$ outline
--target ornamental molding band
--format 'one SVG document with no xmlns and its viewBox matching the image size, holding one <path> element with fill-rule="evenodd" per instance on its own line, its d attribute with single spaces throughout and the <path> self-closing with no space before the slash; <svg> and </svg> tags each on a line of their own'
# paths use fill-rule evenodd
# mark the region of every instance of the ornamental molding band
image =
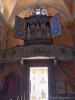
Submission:
<svg viewBox="0 0 75 100">
<path fill-rule="evenodd" d="M 39 44 L 35 45 L 23 46 L 14 47 L 16 48 L 11 48 L 11 49 L 0 52 L 0 61 L 1 63 L 5 62 L 14 61 L 19 61 L 23 58 L 38 57 L 38 56 L 45 57 L 50 57 L 48 58 L 54 57 L 61 60 L 74 61 L 75 57 L 75 49 L 73 48 L 66 48 L 62 46 L 52 45 L 37 45 Z"/>
</svg>

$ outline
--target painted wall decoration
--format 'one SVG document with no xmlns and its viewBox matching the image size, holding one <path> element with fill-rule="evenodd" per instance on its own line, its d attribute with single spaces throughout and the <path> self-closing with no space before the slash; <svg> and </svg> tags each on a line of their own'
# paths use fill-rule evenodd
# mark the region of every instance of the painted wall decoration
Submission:
<svg viewBox="0 0 75 100">
<path fill-rule="evenodd" d="M 14 95 L 18 95 L 18 94 L 20 91 L 20 84 L 21 78 L 15 74 L 13 73 L 9 73 L 5 78 L 4 86 L 2 91 L 2 95 L 10 96 Z"/>
<path fill-rule="evenodd" d="M 60 36 L 62 32 L 61 22 L 60 15 L 58 14 L 54 16 L 53 16 L 50 21 L 51 29 L 51 34 L 53 38 L 56 37 Z"/>
<path fill-rule="evenodd" d="M 21 66 L 19 65 L 17 64 L 19 63 L 12 63 L 12 64 L 11 66 L 11 62 L 10 64 L 1 64 L 0 69 L 0 96 L 3 95 L 13 95 L 15 93 L 16 94 L 20 92 L 19 89 L 21 88 L 18 88 L 20 84 L 19 84 L 23 74 L 23 70 Z"/>
</svg>

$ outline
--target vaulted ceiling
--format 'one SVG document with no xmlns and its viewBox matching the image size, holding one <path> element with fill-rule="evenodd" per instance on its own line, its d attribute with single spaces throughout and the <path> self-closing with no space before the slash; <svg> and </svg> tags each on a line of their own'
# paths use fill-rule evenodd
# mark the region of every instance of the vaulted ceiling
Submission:
<svg viewBox="0 0 75 100">
<path fill-rule="evenodd" d="M 0 0 L 0 10 L 3 16 L 8 23 L 9 25 L 13 26 L 14 24 L 15 16 L 17 15 L 23 18 L 29 16 L 31 13 L 32 9 L 38 8 L 42 8 L 47 9 L 47 12 L 49 16 L 53 16 L 58 13 L 60 13 L 61 17 L 62 20 L 61 20 L 63 24 L 65 21 L 68 21 L 73 19 L 73 13 L 72 15 L 73 11 L 73 5 L 75 0 Z"/>
</svg>

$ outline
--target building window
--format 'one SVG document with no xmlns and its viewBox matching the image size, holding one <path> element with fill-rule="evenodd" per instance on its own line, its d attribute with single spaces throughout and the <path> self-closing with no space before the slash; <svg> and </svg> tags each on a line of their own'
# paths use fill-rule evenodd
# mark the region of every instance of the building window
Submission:
<svg viewBox="0 0 75 100">
<path fill-rule="evenodd" d="M 33 15 L 48 15 L 47 10 L 48 9 L 41 8 L 37 8 L 39 9 L 35 9 L 32 11 Z"/>
</svg>

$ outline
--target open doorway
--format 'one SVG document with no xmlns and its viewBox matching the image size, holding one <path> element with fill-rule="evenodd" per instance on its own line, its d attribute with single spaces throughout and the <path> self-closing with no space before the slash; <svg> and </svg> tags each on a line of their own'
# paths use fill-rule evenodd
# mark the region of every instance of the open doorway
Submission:
<svg viewBox="0 0 75 100">
<path fill-rule="evenodd" d="M 30 93 L 30 100 L 48 100 L 48 67 L 30 67 L 30 91 L 29 89 Z"/>
</svg>

